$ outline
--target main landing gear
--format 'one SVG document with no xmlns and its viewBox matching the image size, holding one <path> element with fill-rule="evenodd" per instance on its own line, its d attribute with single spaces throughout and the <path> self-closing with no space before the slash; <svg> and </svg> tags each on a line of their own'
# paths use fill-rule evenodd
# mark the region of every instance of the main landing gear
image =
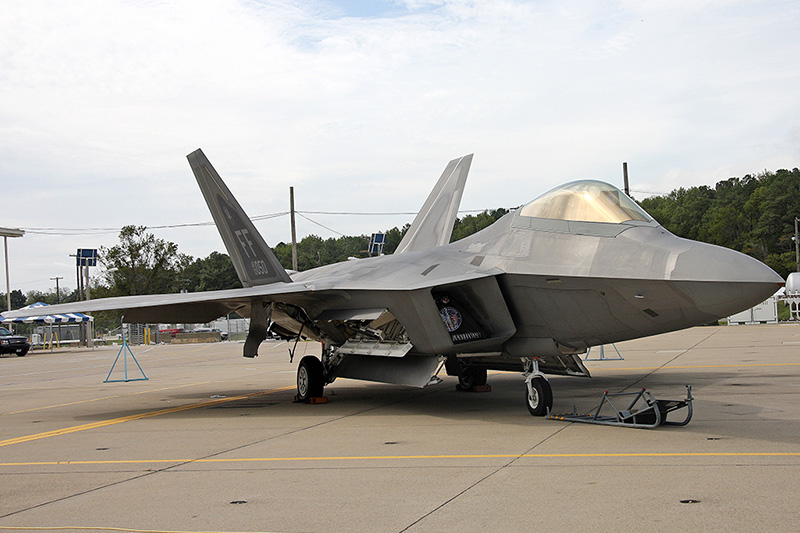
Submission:
<svg viewBox="0 0 800 533">
<path fill-rule="evenodd" d="M 458 381 L 460 390 L 471 392 L 476 390 L 476 387 L 484 387 L 487 383 L 487 370 L 485 367 L 465 366 L 461 366 L 459 370 Z"/>
<path fill-rule="evenodd" d="M 547 416 L 551 410 L 553 405 L 553 395 L 551 387 L 545 375 L 538 370 L 538 358 L 528 359 L 523 359 L 524 373 L 526 406 L 532 416 Z M 314 399 L 323 397 L 324 387 L 328 383 L 324 363 L 315 356 L 307 355 L 302 358 L 297 368 L 297 392 L 296 401 L 305 403 L 314 402 Z M 478 387 L 485 386 L 487 381 L 487 369 L 483 367 L 464 365 L 458 369 L 459 389 L 467 391 L 472 391 Z"/>
<path fill-rule="evenodd" d="M 297 372 L 297 394 L 296 401 L 301 402 L 307 402 L 312 398 L 317 398 L 322 397 L 325 384 L 325 375 L 323 363 L 315 356 L 307 355 L 302 358 L 299 364 Z"/>
<path fill-rule="evenodd" d="M 536 416 L 546 416 L 552 408 L 553 402 L 553 396 L 551 387 L 544 374 L 538 370 L 538 359 L 526 359 L 523 361 L 525 370 L 524 376 L 526 387 L 526 405 L 531 415 Z"/>
</svg>

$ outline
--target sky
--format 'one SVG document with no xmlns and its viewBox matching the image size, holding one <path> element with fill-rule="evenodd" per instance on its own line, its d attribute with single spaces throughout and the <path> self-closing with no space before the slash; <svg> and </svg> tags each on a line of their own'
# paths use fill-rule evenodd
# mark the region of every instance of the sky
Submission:
<svg viewBox="0 0 800 533">
<path fill-rule="evenodd" d="M 62 287 L 75 288 L 75 249 L 115 246 L 122 225 L 145 225 L 158 237 L 177 243 L 181 252 L 200 258 L 225 248 L 212 225 L 179 227 L 212 220 L 184 156 L 201 147 L 250 217 L 288 212 L 289 186 L 295 189 L 299 239 L 312 233 L 323 238 L 373 233 L 410 223 L 449 160 L 475 153 L 461 208 L 466 211 L 518 206 L 559 184 L 579 179 L 599 179 L 622 187 L 622 162 L 627 161 L 633 197 L 639 198 L 744 175 L 800 167 L 800 6 L 796 1 L 680 0 L 493 1 L 439 0 L 73 0 L 69 2 L 0 0 L 0 179 L 5 207 L 0 226 L 25 229 L 25 237 L 8 240 L 11 290 L 49 290 L 58 276 Z M 269 244 L 290 241 L 290 219 L 285 215 L 255 222 Z"/>
</svg>

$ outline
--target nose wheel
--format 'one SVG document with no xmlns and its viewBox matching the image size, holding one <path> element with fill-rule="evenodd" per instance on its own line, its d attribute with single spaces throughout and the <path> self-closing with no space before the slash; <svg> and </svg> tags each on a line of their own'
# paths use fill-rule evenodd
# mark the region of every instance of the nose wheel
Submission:
<svg viewBox="0 0 800 533">
<path fill-rule="evenodd" d="M 526 391 L 526 405 L 531 415 L 536 416 L 546 416 L 552 408 L 553 402 L 553 394 L 549 383 L 543 373 L 539 371 L 538 364 L 538 357 L 527 359 L 523 359 L 524 371 L 523 378 L 525 379 Z"/>
<path fill-rule="evenodd" d="M 526 405 L 531 415 L 536 416 L 545 416 L 552 409 L 553 399 L 552 390 L 548 382 L 545 378 L 538 376 L 534 376 L 526 380 Z"/>
</svg>

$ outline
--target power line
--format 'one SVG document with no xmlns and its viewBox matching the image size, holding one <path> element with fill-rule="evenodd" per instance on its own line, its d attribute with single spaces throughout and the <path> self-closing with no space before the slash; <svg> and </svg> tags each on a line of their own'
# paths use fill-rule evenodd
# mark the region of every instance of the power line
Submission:
<svg viewBox="0 0 800 533">
<path fill-rule="evenodd" d="M 74 235 L 88 235 L 114 233 L 118 233 L 122 228 L 64 228 L 42 227 L 30 227 L 25 230 L 33 234 L 48 235 L 67 236 Z M 213 226 L 214 221 L 206 221 L 202 222 L 165 225 L 144 226 L 148 229 L 173 229 L 190 227 Z M 289 211 L 255 216 L 251 220 L 256 221 L 279 217 L 287 215 Z"/>
<path fill-rule="evenodd" d="M 343 215 L 366 216 L 394 216 L 417 215 L 417 212 L 344 212 L 322 211 L 302 211 L 296 210 L 295 213 L 331 215 Z M 468 210 L 459 210 L 458 213 L 479 213 L 491 210 L 489 209 L 472 209 Z"/>
<path fill-rule="evenodd" d="M 333 229 L 320 223 L 315 221 L 301 213 L 296 211 L 296 215 L 297 214 L 303 218 L 323 228 L 328 230 L 341 236 L 345 236 L 344 234 Z"/>
<path fill-rule="evenodd" d="M 25 231 L 31 234 L 57 236 L 77 236 L 119 233 L 121 227 L 60 228 L 56 227 L 23 227 Z M 340 235 L 344 235 L 305 216 L 305 214 L 318 215 L 376 216 L 403 216 L 416 215 L 416 212 L 343 212 L 321 211 L 295 211 L 311 222 Z M 214 221 L 206 221 L 202 222 L 163 225 L 145 226 L 148 230 L 161 229 L 176 229 L 192 227 L 214 226 Z M 250 219 L 256 221 L 271 219 L 288 215 L 289 211 L 279 212 L 255 216 Z M 471 209 L 469 210 L 459 210 L 458 213 L 483 213 L 490 209 Z"/>
<path fill-rule="evenodd" d="M 670 193 L 663 192 L 649 191 L 643 190 L 631 189 L 631 192 L 635 192 L 639 193 L 657 195 L 662 196 L 666 196 Z"/>
</svg>

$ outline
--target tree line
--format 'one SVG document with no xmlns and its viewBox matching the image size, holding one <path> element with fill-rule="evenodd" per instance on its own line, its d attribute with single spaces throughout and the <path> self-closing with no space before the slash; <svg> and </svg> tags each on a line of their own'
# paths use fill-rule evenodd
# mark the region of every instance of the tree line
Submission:
<svg viewBox="0 0 800 533">
<path fill-rule="evenodd" d="M 714 188 L 706 186 L 676 189 L 666 195 L 647 198 L 638 203 L 668 230 L 678 236 L 731 248 L 752 256 L 764 262 L 785 279 L 789 273 L 797 270 L 794 237 L 794 218 L 800 216 L 800 169 L 781 170 L 719 181 Z"/>
</svg>

